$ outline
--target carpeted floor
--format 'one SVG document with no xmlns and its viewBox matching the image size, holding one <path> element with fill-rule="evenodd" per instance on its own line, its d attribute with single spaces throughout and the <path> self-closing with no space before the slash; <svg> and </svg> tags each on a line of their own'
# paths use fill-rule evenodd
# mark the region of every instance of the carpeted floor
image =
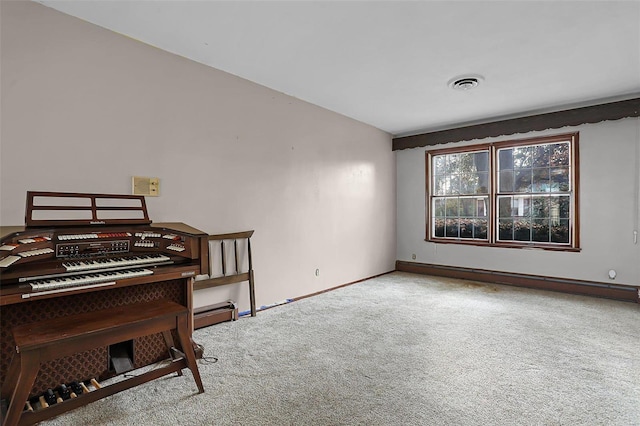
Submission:
<svg viewBox="0 0 640 426">
<path fill-rule="evenodd" d="M 196 331 L 193 338 L 205 347 L 205 359 L 198 361 L 206 392 L 199 394 L 188 370 L 183 377 L 169 376 L 113 396 L 41 424 L 50 425 L 450 425 L 640 425 L 640 305 L 600 299 L 396 272 L 258 313 L 257 317 L 217 325 Z"/>
</svg>

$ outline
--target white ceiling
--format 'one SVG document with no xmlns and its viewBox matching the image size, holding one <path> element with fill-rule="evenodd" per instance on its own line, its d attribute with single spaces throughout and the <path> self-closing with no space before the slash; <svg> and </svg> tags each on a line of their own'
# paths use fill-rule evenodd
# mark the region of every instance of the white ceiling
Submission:
<svg viewBox="0 0 640 426">
<path fill-rule="evenodd" d="M 640 1 L 309 1 L 158 1 L 44 0 L 40 3 L 176 54 L 230 73 L 369 124 L 395 135 L 405 135 L 539 112 L 592 104 L 600 100 L 626 99 L 640 95 Z M 485 78 L 479 87 L 466 91 L 456 91 L 447 86 L 449 79 L 467 74 L 479 74 Z"/>
</svg>

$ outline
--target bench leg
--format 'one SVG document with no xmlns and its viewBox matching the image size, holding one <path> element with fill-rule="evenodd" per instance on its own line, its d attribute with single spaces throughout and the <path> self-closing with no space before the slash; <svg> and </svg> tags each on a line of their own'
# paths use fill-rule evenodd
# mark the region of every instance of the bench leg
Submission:
<svg viewBox="0 0 640 426">
<path fill-rule="evenodd" d="M 174 355 L 175 345 L 172 337 L 171 332 L 166 330 L 162 332 L 167 349 L 171 358 L 171 359 L 175 359 Z M 180 370 L 176 372 L 178 376 L 182 376 L 182 371 Z"/>
<path fill-rule="evenodd" d="M 199 391 L 199 393 L 203 393 L 204 389 L 199 372 L 192 343 L 190 338 L 189 327 L 186 315 L 180 315 L 177 319 L 177 331 L 180 342 L 185 355 L 187 364 L 193 375 Z"/>
<path fill-rule="evenodd" d="M 32 387 L 39 369 L 39 363 L 36 355 L 31 353 L 24 353 L 20 355 L 15 354 L 11 364 L 13 370 L 19 369 L 19 373 L 10 372 L 8 376 L 17 375 L 17 382 L 12 394 L 9 406 L 5 417 L 4 426 L 14 426 L 18 424 L 30 391 Z"/>
</svg>

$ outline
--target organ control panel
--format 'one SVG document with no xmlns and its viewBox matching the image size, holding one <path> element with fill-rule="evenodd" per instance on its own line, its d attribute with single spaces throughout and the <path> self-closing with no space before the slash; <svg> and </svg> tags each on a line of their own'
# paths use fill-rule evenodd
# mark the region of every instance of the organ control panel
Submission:
<svg viewBox="0 0 640 426">
<path fill-rule="evenodd" d="M 13 265 L 22 265 L 35 261 L 39 262 L 54 258 L 70 260 L 136 252 L 164 252 L 183 257 L 192 258 L 194 253 L 198 253 L 199 246 L 192 244 L 196 241 L 185 236 L 176 234 L 175 230 L 165 229 L 115 230 L 107 232 L 94 232 L 88 231 L 71 233 L 67 230 L 37 230 L 36 232 L 24 230 L 6 235 L 5 226 L 1 230 L 4 237 L 0 246 L 0 268 L 6 268 Z"/>
</svg>

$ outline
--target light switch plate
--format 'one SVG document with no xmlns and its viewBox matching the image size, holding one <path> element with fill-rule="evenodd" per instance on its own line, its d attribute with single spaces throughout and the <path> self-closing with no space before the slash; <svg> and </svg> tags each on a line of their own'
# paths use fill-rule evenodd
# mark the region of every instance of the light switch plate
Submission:
<svg viewBox="0 0 640 426">
<path fill-rule="evenodd" d="M 147 177 L 133 176 L 132 179 L 132 195 L 155 196 L 159 196 L 159 178 L 155 177 Z"/>
</svg>

